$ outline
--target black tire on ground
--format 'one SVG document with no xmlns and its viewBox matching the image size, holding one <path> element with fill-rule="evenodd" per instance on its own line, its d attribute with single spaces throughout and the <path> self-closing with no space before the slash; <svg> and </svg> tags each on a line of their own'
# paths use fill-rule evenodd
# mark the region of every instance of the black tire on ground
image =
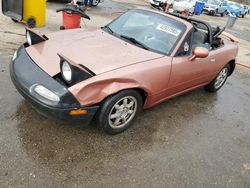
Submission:
<svg viewBox="0 0 250 188">
<path fill-rule="evenodd" d="M 217 15 L 216 14 L 216 11 L 210 11 L 209 14 L 213 16 Z"/>
<path fill-rule="evenodd" d="M 133 121 L 141 110 L 142 108 L 143 102 L 142 97 L 138 91 L 131 89 L 127 90 L 125 90 L 118 93 L 107 98 L 103 103 L 98 111 L 96 119 L 99 126 L 103 131 L 107 133 L 112 135 L 121 133 L 127 129 L 131 126 Z M 118 125 L 115 125 L 116 119 L 118 124 Z M 125 99 L 127 99 L 125 104 Z"/>
<path fill-rule="evenodd" d="M 221 17 L 224 17 L 227 13 L 228 12 L 223 12 L 222 14 L 221 12 Z"/>
<path fill-rule="evenodd" d="M 100 3 L 100 0 L 93 0 L 92 2 L 92 6 L 95 7 Z"/>
<path fill-rule="evenodd" d="M 30 28 L 35 28 L 36 26 L 36 20 L 34 18 L 30 17 L 30 19 L 29 17 L 26 23 L 26 25 Z"/>
<path fill-rule="evenodd" d="M 230 69 L 231 69 L 229 64 L 228 64 L 224 66 L 219 73 L 209 84 L 205 86 L 205 89 L 210 92 L 215 92 L 219 90 L 224 84 L 226 82 L 227 78 L 228 77 L 230 73 Z M 217 81 L 219 78 L 219 77 L 223 75 L 223 73 L 226 73 L 225 76 L 222 80 L 221 84 L 220 84 L 217 86 L 216 87 Z M 223 72 L 224 71 L 226 72 Z"/>
<path fill-rule="evenodd" d="M 20 22 L 19 21 L 12 18 L 12 21 L 16 23 Z"/>
<path fill-rule="evenodd" d="M 244 16 L 246 15 L 241 15 L 242 18 L 246 17 Z"/>
<path fill-rule="evenodd" d="M 65 27 L 64 26 L 60 26 L 60 30 L 65 30 Z"/>
</svg>

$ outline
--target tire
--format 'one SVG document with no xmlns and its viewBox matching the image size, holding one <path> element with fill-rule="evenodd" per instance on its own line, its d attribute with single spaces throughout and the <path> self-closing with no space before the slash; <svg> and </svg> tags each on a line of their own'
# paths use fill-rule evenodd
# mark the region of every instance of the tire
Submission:
<svg viewBox="0 0 250 188">
<path fill-rule="evenodd" d="M 241 15 L 242 18 L 246 17 L 244 16 L 246 15 Z"/>
<path fill-rule="evenodd" d="M 16 23 L 20 22 L 19 21 L 12 18 L 11 20 Z"/>
<path fill-rule="evenodd" d="M 225 17 L 223 16 L 227 15 L 227 12 L 223 12 L 222 14 L 221 12 L 221 17 Z"/>
<path fill-rule="evenodd" d="M 229 77 L 230 71 L 230 65 L 228 64 L 224 66 L 216 77 L 206 86 L 205 87 L 206 90 L 210 92 L 215 92 L 219 90 L 224 84 L 226 82 L 228 75 Z"/>
<path fill-rule="evenodd" d="M 143 101 L 142 100 L 142 96 L 135 90 L 129 89 L 131 90 L 125 90 L 120 92 L 115 95 L 108 97 L 101 106 L 101 107 L 97 115 L 97 122 L 100 128 L 105 132 L 112 135 L 121 133 L 127 129 L 131 126 L 133 121 L 141 110 L 142 108 Z"/>
<path fill-rule="evenodd" d="M 26 23 L 26 25 L 30 28 L 35 28 L 36 26 L 36 20 L 32 17 L 28 18 L 28 19 Z"/>
<path fill-rule="evenodd" d="M 166 3 L 163 3 L 161 6 L 162 11 L 165 12 L 166 8 Z"/>
<path fill-rule="evenodd" d="M 100 0 L 93 0 L 92 2 L 92 6 L 95 7 L 100 3 Z"/>
<path fill-rule="evenodd" d="M 216 14 L 217 10 L 213 11 L 209 11 L 211 12 L 209 14 L 213 16 L 215 16 L 217 13 Z"/>
<path fill-rule="evenodd" d="M 59 30 L 60 29 L 61 30 L 65 30 L 65 27 L 64 26 L 60 26 Z"/>
</svg>

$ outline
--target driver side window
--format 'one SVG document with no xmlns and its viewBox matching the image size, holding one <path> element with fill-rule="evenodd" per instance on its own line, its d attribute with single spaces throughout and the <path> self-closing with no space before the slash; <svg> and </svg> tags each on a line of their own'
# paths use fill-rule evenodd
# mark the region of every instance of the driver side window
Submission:
<svg viewBox="0 0 250 188">
<path fill-rule="evenodd" d="M 189 33 L 184 41 L 177 52 L 176 56 L 178 57 L 182 57 L 191 55 L 192 47 L 191 43 L 192 41 L 192 35 L 193 31 L 189 32 Z"/>
</svg>

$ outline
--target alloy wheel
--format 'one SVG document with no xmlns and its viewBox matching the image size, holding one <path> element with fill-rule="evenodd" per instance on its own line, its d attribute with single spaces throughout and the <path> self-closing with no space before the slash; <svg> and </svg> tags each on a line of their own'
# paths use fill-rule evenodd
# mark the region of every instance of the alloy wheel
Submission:
<svg viewBox="0 0 250 188">
<path fill-rule="evenodd" d="M 228 68 L 226 67 L 224 67 L 216 78 L 215 82 L 214 85 L 215 83 L 214 87 L 217 89 L 221 87 L 224 83 L 228 75 Z"/>
<path fill-rule="evenodd" d="M 132 96 L 128 96 L 124 97 L 117 102 L 115 104 L 110 111 L 108 119 L 110 127 L 114 128 L 115 129 L 124 127 L 126 124 L 132 120 L 136 113 L 138 104 L 136 98 Z"/>
</svg>

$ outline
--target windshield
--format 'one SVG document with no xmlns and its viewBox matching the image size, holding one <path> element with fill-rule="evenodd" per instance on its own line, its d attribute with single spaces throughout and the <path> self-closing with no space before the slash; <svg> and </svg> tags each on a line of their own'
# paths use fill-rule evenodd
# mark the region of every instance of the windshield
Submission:
<svg viewBox="0 0 250 188">
<path fill-rule="evenodd" d="M 169 55 L 176 44 L 179 40 L 186 28 L 185 25 L 177 21 L 166 16 L 161 15 L 150 11 L 142 10 L 130 10 L 115 20 L 105 27 L 107 32 L 108 32 L 139 47 L 152 51 L 164 54 L 165 55 Z"/>
</svg>

